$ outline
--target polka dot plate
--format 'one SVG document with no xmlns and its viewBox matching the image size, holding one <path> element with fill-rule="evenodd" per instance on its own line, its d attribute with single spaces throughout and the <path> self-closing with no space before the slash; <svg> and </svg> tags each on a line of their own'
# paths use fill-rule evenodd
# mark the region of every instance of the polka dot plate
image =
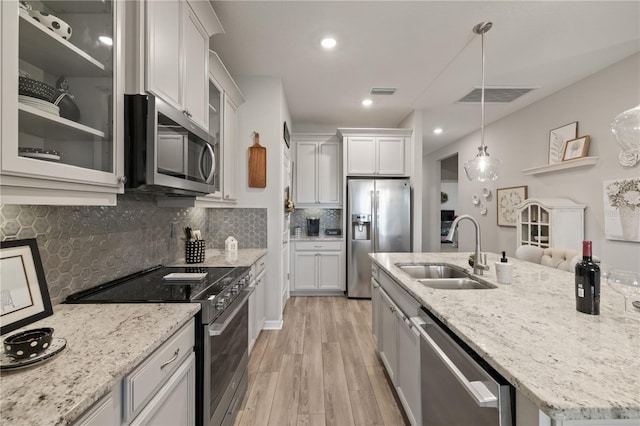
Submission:
<svg viewBox="0 0 640 426">
<path fill-rule="evenodd" d="M 66 339 L 62 338 L 54 338 L 52 340 L 51 345 L 43 352 L 33 358 L 21 359 L 16 360 L 6 355 L 4 351 L 0 352 L 0 370 L 8 370 L 25 368 L 42 363 L 43 362 L 50 359 L 62 351 L 66 346 Z"/>
</svg>

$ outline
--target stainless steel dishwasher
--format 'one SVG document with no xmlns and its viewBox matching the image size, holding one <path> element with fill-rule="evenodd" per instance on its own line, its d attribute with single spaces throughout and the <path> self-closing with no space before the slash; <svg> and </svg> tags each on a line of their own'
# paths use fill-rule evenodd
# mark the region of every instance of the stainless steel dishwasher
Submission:
<svg viewBox="0 0 640 426">
<path fill-rule="evenodd" d="M 420 334 L 421 380 L 421 401 L 423 426 L 481 426 L 488 425 L 511 426 L 515 424 L 513 389 L 507 381 L 482 361 L 475 353 L 456 337 L 452 336 L 437 319 L 422 309 L 419 316 L 411 318 Z"/>
</svg>

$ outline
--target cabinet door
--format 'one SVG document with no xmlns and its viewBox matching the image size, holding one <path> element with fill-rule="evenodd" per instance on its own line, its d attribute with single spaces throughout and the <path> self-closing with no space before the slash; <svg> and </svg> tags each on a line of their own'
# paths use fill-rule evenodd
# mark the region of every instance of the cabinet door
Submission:
<svg viewBox="0 0 640 426">
<path fill-rule="evenodd" d="M 379 137 L 377 140 L 377 161 L 376 168 L 377 174 L 384 175 L 405 175 L 405 138 L 401 137 Z"/>
<path fill-rule="evenodd" d="M 183 102 L 186 115 L 195 123 L 204 129 L 208 129 L 208 63 L 209 37 L 186 1 L 183 5 L 186 13 L 184 36 L 184 86 L 184 98 Z"/>
<path fill-rule="evenodd" d="M 224 110 L 223 114 L 224 118 L 223 133 L 223 153 L 224 159 L 222 168 L 224 176 L 223 181 L 223 198 L 226 200 L 236 200 L 236 182 L 235 177 L 236 165 L 236 143 L 237 107 L 225 93 L 224 100 Z"/>
<path fill-rule="evenodd" d="M 256 296 L 255 300 L 256 304 L 256 309 L 255 311 L 257 319 L 256 330 L 256 340 L 264 326 L 266 318 L 265 315 L 265 299 L 266 277 L 266 273 L 262 272 L 256 280 L 256 290 L 255 292 Z"/>
<path fill-rule="evenodd" d="M 195 355 L 192 353 L 158 392 L 141 413 L 133 421 L 130 425 L 157 425 L 161 424 L 172 425 L 180 425 L 191 426 L 195 425 Z"/>
<path fill-rule="evenodd" d="M 397 327 L 396 331 L 397 335 L 397 372 L 396 376 L 397 393 L 411 424 L 416 425 L 422 424 L 421 419 L 420 356 L 420 338 L 418 333 L 414 330 L 414 326 L 410 321 L 402 312 L 398 310 Z"/>
<path fill-rule="evenodd" d="M 347 175 L 373 175 L 376 171 L 376 141 L 374 137 L 351 137 L 347 139 Z"/>
<path fill-rule="evenodd" d="M 380 310 L 381 300 L 380 289 L 380 285 L 373 277 L 371 280 L 372 293 L 372 333 L 374 341 L 376 345 L 377 350 L 380 351 L 380 326 L 381 314 Z"/>
<path fill-rule="evenodd" d="M 318 164 L 317 159 L 317 142 L 296 142 L 296 169 L 295 202 L 299 204 L 313 204 L 318 202 L 317 193 L 317 179 L 318 173 L 317 168 Z"/>
<path fill-rule="evenodd" d="M 182 110 L 182 69 L 181 46 L 183 39 L 183 23 L 181 2 L 177 0 L 160 1 L 156 0 L 150 0 L 146 2 L 147 8 L 147 29 L 146 33 L 147 61 L 146 67 L 147 73 L 147 90 L 155 94 L 178 109 Z"/>
<path fill-rule="evenodd" d="M 344 262 L 343 261 L 342 252 L 322 252 L 317 256 L 318 262 L 318 288 L 323 290 L 336 289 L 343 289 L 342 268 Z"/>
<path fill-rule="evenodd" d="M 294 257 L 294 264 L 295 274 L 293 287 L 297 290 L 313 289 L 317 288 L 317 261 L 316 263 L 317 253 L 313 252 L 295 252 Z"/>
<path fill-rule="evenodd" d="M 257 337 L 256 329 L 258 320 L 257 315 L 257 308 L 256 301 L 257 295 L 255 290 L 249 297 L 248 304 L 248 351 L 250 356 L 254 344 Z"/>
<path fill-rule="evenodd" d="M 380 287 L 380 317 L 381 315 L 380 330 L 379 355 L 393 384 L 397 385 L 396 369 L 397 361 L 397 352 L 396 323 L 397 317 L 395 313 L 397 309 L 394 303 L 384 291 Z"/>
<path fill-rule="evenodd" d="M 318 198 L 318 202 L 324 204 L 339 204 L 341 200 L 341 178 L 340 155 L 340 144 L 336 142 L 323 142 L 318 144 L 317 154 L 318 158 L 318 173 L 317 178 Z"/>
</svg>

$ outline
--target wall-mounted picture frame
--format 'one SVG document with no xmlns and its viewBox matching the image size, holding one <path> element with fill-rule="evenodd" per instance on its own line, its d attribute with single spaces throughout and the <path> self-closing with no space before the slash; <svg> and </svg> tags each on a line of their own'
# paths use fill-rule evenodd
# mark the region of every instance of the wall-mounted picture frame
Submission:
<svg viewBox="0 0 640 426">
<path fill-rule="evenodd" d="M 283 137 L 287 147 L 288 149 L 290 146 L 290 135 L 287 123 L 285 120 L 283 127 Z"/>
<path fill-rule="evenodd" d="M 497 214 L 497 226 L 517 227 L 517 213 L 516 206 L 528 198 L 528 187 L 526 186 L 522 186 L 503 188 L 499 188 L 496 190 Z"/>
<path fill-rule="evenodd" d="M 564 162 L 573 160 L 587 156 L 590 140 L 590 136 L 585 136 L 571 140 L 565 142 L 565 148 L 564 146 L 562 161 Z"/>
<path fill-rule="evenodd" d="M 565 142 L 577 138 L 578 130 L 578 121 L 570 123 L 550 131 L 549 138 L 549 164 L 556 164 L 562 162 L 562 159 L 564 151 Z"/>
<path fill-rule="evenodd" d="M 53 314 L 51 302 L 36 239 L 0 241 L 0 334 L 4 334 L 28 325 Z"/>
</svg>

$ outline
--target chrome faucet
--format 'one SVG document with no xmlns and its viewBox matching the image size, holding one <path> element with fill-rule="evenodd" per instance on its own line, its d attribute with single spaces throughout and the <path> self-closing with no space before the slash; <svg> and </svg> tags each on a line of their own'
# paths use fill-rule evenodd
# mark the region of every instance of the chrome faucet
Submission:
<svg viewBox="0 0 640 426">
<path fill-rule="evenodd" d="M 450 228 L 449 232 L 447 236 L 447 240 L 453 240 L 454 233 L 460 221 L 464 219 L 468 219 L 474 224 L 476 232 L 476 239 L 473 270 L 475 275 L 483 275 L 483 271 L 489 270 L 489 266 L 486 263 L 486 256 L 483 263 L 481 257 L 481 237 L 480 226 L 477 220 L 473 217 L 469 215 L 461 215 L 456 218 L 453 222 Z"/>
</svg>

